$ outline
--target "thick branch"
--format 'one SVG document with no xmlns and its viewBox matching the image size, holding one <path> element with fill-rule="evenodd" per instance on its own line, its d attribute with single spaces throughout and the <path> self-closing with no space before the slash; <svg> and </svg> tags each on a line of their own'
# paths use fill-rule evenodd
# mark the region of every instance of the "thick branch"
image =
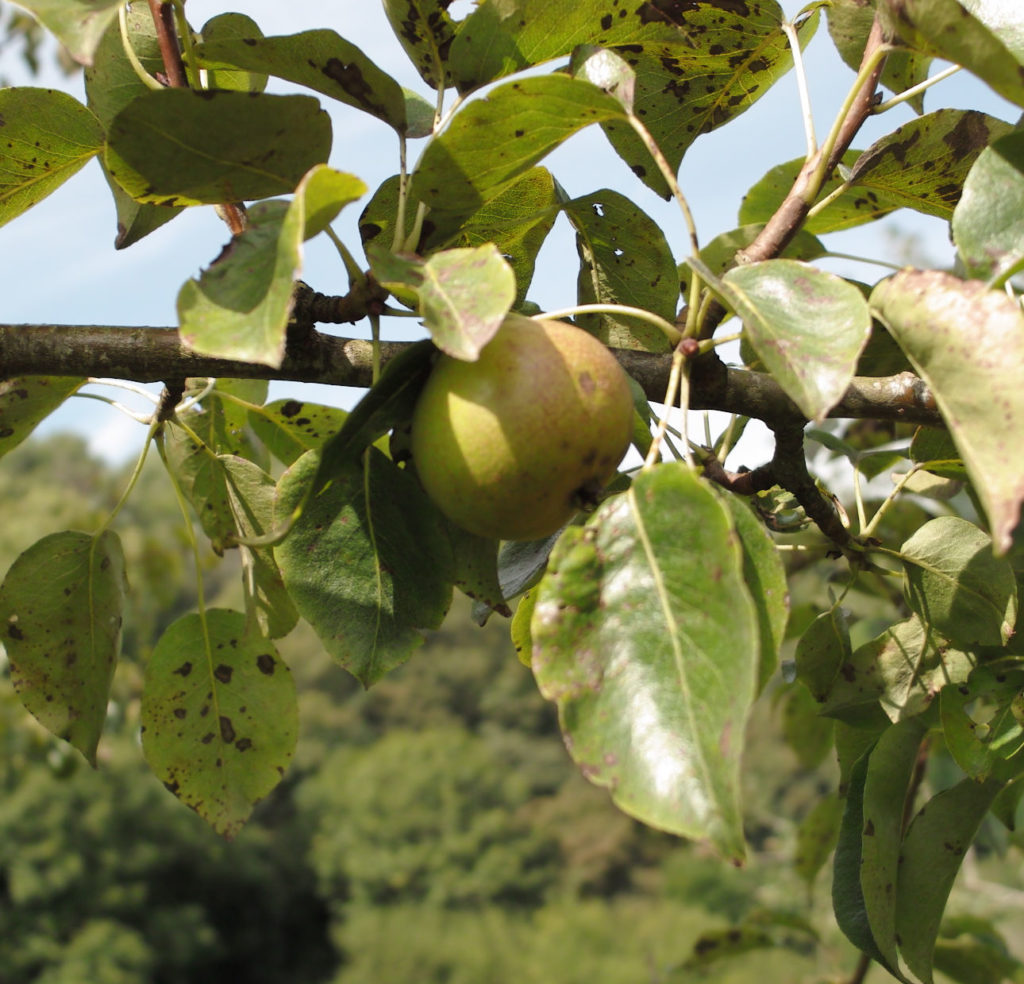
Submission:
<svg viewBox="0 0 1024 984">
<path fill-rule="evenodd" d="M 371 383 L 372 349 L 370 341 L 334 337 L 312 329 L 290 336 L 284 363 L 278 368 L 199 355 L 184 346 L 175 328 L 47 325 L 0 325 L 0 379 L 27 375 L 111 377 L 146 382 L 197 377 L 254 378 L 320 383 L 365 388 Z M 696 359 L 691 376 L 691 407 L 736 413 L 760 419 L 772 426 L 801 426 L 806 419 L 770 375 L 729 368 L 713 356 Z M 910 372 L 883 378 L 856 377 L 831 416 L 839 418 L 867 418 L 943 426 L 934 401 L 925 384 Z M 671 356 L 617 349 L 616 357 L 654 403 L 664 399 Z M 410 343 L 381 343 L 382 360 L 386 362 Z"/>
</svg>

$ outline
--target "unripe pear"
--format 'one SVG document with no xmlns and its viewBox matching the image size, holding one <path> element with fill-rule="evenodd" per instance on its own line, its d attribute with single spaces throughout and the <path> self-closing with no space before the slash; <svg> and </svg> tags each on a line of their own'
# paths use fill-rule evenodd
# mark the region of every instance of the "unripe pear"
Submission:
<svg viewBox="0 0 1024 984">
<path fill-rule="evenodd" d="M 580 509 L 595 505 L 603 486 L 615 472 L 632 439 L 633 402 L 626 374 L 606 347 L 587 332 L 564 322 L 509 315 L 474 363 L 442 356 L 429 377 L 412 417 L 411 447 L 414 465 L 429 497 L 457 525 L 480 536 L 508 540 L 540 539 L 557 531 Z"/>
</svg>

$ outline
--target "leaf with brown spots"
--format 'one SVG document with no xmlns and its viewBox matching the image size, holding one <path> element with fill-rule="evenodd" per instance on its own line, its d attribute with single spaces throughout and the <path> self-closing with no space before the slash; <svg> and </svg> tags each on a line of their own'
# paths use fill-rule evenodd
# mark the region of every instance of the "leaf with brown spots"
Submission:
<svg viewBox="0 0 1024 984">
<path fill-rule="evenodd" d="M 27 376 L 0 380 L 0 457 L 11 451 L 27 438 L 39 423 L 55 410 L 85 382 L 85 378 Z"/>
<path fill-rule="evenodd" d="M 123 606 L 126 587 L 123 555 L 118 535 L 108 530 L 96 537 L 68 530 L 44 537 L 17 558 L 0 587 L 0 637 L 10 662 L 12 682 L 23 704 L 46 728 L 72 744 L 95 766 L 96 750 L 105 717 L 113 673 L 120 650 Z"/>
<path fill-rule="evenodd" d="M 397 38 L 424 81 L 436 90 L 450 84 L 447 66 L 448 53 L 456 31 L 456 26 L 446 11 L 452 0 L 384 0 L 385 13 Z"/>
<path fill-rule="evenodd" d="M 291 464 L 307 451 L 317 449 L 339 430 L 349 414 L 339 408 L 293 399 L 282 399 L 249 411 L 249 421 L 252 428 L 277 459 L 287 466 Z"/>
<path fill-rule="evenodd" d="M 188 614 L 171 625 L 159 640 L 147 665 L 141 712 L 143 752 L 151 768 L 164 785 L 222 835 L 230 839 L 241 829 L 256 803 L 269 794 L 280 781 L 292 758 L 297 738 L 298 714 L 294 683 L 290 671 L 268 640 L 249 630 L 243 613 L 213 608 L 203 615 Z"/>
<path fill-rule="evenodd" d="M 968 173 L 981 152 L 994 140 L 1011 132 L 1013 128 L 1010 124 L 980 112 L 943 109 L 911 121 L 872 145 L 855 161 L 850 174 L 850 184 L 856 188 L 869 190 L 890 203 L 950 220 Z"/>
<path fill-rule="evenodd" d="M 56 190 L 103 148 L 103 130 L 93 113 L 70 95 L 50 89 L 22 87 L 0 88 L 0 119 L 5 120 L 0 141 L 0 227 L 20 215 Z"/>
</svg>

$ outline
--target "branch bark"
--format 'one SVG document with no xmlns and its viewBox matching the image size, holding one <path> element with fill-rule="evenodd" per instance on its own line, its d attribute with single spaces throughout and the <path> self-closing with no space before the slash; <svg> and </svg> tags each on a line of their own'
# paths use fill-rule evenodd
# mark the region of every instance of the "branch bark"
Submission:
<svg viewBox="0 0 1024 984">
<path fill-rule="evenodd" d="M 311 328 L 291 335 L 281 368 L 202 356 L 184 346 L 175 328 L 66 325 L 0 325 L 0 378 L 36 375 L 110 377 L 148 383 L 191 377 L 259 378 L 369 388 L 372 374 L 372 344 L 366 340 L 334 337 Z M 727 367 L 715 355 L 697 358 L 691 372 L 691 409 L 718 409 L 759 419 L 772 426 L 801 426 L 806 419 L 770 375 Z M 943 427 L 934 399 L 925 384 L 910 372 L 888 377 L 856 377 L 832 413 L 831 417 L 891 420 Z M 615 356 L 653 402 L 662 402 L 667 387 L 671 356 L 616 349 Z M 412 343 L 381 342 L 381 356 L 384 363 Z"/>
</svg>

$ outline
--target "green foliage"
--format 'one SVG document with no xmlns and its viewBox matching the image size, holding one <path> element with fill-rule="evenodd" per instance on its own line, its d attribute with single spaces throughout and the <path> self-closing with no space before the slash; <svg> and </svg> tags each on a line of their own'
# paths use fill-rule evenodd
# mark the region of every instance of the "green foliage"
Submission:
<svg viewBox="0 0 1024 984">
<path fill-rule="evenodd" d="M 702 841 L 736 861 L 780 837 L 779 813 L 798 823 L 788 884 L 812 889 L 834 843 L 834 921 L 853 945 L 900 980 L 931 981 L 937 969 L 968 984 L 1021 973 L 990 923 L 942 919 L 965 853 L 1016 837 L 1024 756 L 1020 598 L 1024 577 L 1024 461 L 1014 441 L 1024 428 L 1021 207 L 1024 173 L 1019 124 L 946 106 L 923 112 L 931 60 L 951 60 L 1015 105 L 1024 105 L 1024 13 L 1008 0 L 835 0 L 827 16 L 836 59 L 858 70 L 858 84 L 802 160 L 773 161 L 740 202 L 737 227 L 698 233 L 677 177 L 685 153 L 704 134 L 756 106 L 816 34 L 815 4 L 788 23 L 775 0 L 622 3 L 483 0 L 461 20 L 440 0 L 384 0 L 386 18 L 430 93 L 413 93 L 333 29 L 267 38 L 249 16 L 224 11 L 196 33 L 179 2 L 163 20 L 109 1 L 27 0 L 23 3 L 86 67 L 86 106 L 62 92 L 26 87 L 0 90 L 0 225 L 14 220 L 97 156 L 112 187 L 119 247 L 131 246 L 188 208 L 216 204 L 233 232 L 229 246 L 177 294 L 181 351 L 162 351 L 168 393 L 149 425 L 165 470 L 102 475 L 77 446 L 24 444 L 35 425 L 82 386 L 79 366 L 58 362 L 0 381 L 0 494 L 18 503 L 18 521 L 1 532 L 0 638 L 16 696 L 39 723 L 95 764 L 126 757 L 137 728 L 155 776 L 219 832 L 233 837 L 264 797 L 248 847 L 223 846 L 184 881 L 202 897 L 206 879 L 231 885 L 240 908 L 267 872 L 274 803 L 293 838 L 294 889 L 274 870 L 266 918 L 292 902 L 316 924 L 292 978 L 467 980 L 681 980 L 771 953 L 789 969 L 827 946 L 806 915 L 715 888 L 712 906 L 731 921 L 679 933 L 692 907 L 663 838 L 633 821 Z M 635 445 L 642 462 L 578 499 L 603 503 L 542 542 L 502 544 L 452 528 L 421 487 L 407 429 L 438 349 L 472 363 L 512 310 L 525 313 L 540 248 L 561 216 L 577 237 L 576 316 L 638 376 Z M 171 815 L 152 775 L 77 771 L 73 752 L 5 721 L 0 891 L 16 904 L 0 937 L 0 964 L 19 980 L 272 979 L 282 965 L 258 930 L 231 943 L 256 955 L 265 978 L 224 958 L 222 921 L 125 873 L 166 863 L 186 871 L 202 835 L 187 811 Z M 959 270 L 907 270 L 866 285 L 820 269 L 830 234 L 904 207 L 950 222 Z M 640 183 L 679 204 L 688 250 L 623 193 L 598 188 L 571 199 L 542 160 L 594 123 Z M 395 174 L 375 189 L 326 165 L 334 140 L 325 98 L 398 134 Z M 437 635 L 458 589 L 476 600 L 476 621 L 514 614 L 506 657 L 439 669 Z M 229 377 L 288 374 L 371 383 L 352 413 L 267 398 L 267 383 Z M 347 296 L 326 298 L 298 284 L 305 241 L 332 237 L 351 280 Z M 678 402 L 733 411 L 734 419 L 700 450 L 673 436 L 668 409 Z M 313 320 L 371 320 L 370 357 L 357 365 L 313 330 Z M 775 453 L 750 474 L 723 465 L 750 418 L 770 425 Z M 392 301 L 420 319 L 431 339 L 385 349 L 378 334 Z M 866 118 L 908 100 L 918 115 L 860 151 L 850 149 Z M 133 812 L 142 810 L 149 857 L 103 855 Z M 342 208 L 363 196 L 361 262 L 330 228 Z M 32 833 L 56 828 L 55 800 L 77 808 L 71 854 Z M 721 365 L 721 324 L 740 321 L 742 368 Z M 792 779 L 751 790 L 775 771 L 765 750 L 785 752 Z M 187 367 L 207 356 L 225 378 L 186 384 Z M 341 965 L 324 956 L 323 919 L 330 908 Z M 786 740 L 760 743 L 770 699 Z M 182 589 L 181 545 L 190 546 L 198 583 Z M 565 773 L 556 730 L 591 786 Z M 71 914 L 87 885 L 96 903 L 90 920 Z M 352 675 L 332 677 L 309 651 L 328 654 Z M 166 947 L 171 922 L 189 929 L 186 948 Z M 820 770 L 834 748 L 841 794 Z M 78 495 L 24 494 L 47 480 Z M 557 713 L 541 710 L 523 663 Z M 404 950 L 388 942 L 418 926 Z M 56 774 L 37 768 L 43 746 Z"/>
</svg>

